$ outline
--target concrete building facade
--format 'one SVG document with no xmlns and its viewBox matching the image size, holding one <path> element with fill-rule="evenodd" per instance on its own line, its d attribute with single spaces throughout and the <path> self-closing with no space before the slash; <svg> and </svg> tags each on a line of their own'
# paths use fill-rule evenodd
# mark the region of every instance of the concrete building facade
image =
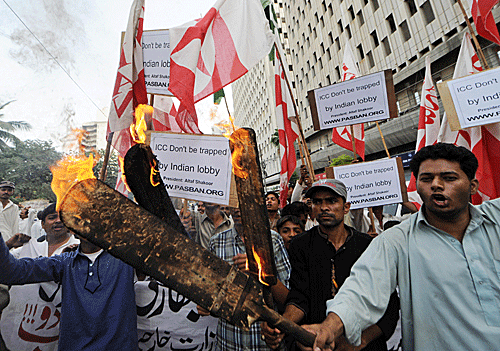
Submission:
<svg viewBox="0 0 500 351">
<path fill-rule="evenodd" d="M 340 82 L 344 44 L 349 41 L 357 60 L 362 75 L 388 69 L 392 69 L 399 114 L 399 118 L 379 122 L 391 156 L 415 149 L 421 89 L 425 72 L 425 57 L 430 56 L 434 82 L 451 79 L 463 35 L 467 29 L 466 21 L 456 0 L 291 0 L 283 1 L 275 0 L 275 8 L 281 28 L 281 37 L 285 47 L 296 101 L 314 167 L 317 173 L 321 173 L 333 158 L 350 152 L 331 143 L 331 130 L 314 131 L 307 94 L 310 90 Z M 274 93 L 265 90 L 273 87 L 267 81 L 274 82 L 271 66 L 271 75 L 263 76 L 269 71 L 262 67 L 269 64 L 266 60 L 232 85 L 236 120 L 239 126 L 257 126 L 262 158 L 272 160 L 270 138 L 275 129 L 274 102 Z M 371 160 L 384 157 L 386 153 L 376 125 L 365 125 L 366 159 Z M 498 46 L 479 37 L 480 42 L 490 67 L 499 66 Z M 278 181 L 279 163 L 268 168 L 268 184 Z M 495 8 L 493 13 L 498 22 L 500 18 L 500 8 Z M 463 0 L 466 10 L 470 16 L 470 4 Z M 257 104 L 256 96 L 261 100 Z"/>
</svg>

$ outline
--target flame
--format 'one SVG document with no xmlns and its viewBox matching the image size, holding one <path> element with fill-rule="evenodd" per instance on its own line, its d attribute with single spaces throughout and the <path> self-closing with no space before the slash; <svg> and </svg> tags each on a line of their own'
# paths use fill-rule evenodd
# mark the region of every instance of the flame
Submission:
<svg viewBox="0 0 500 351">
<path fill-rule="evenodd" d="M 56 165 L 50 167 L 53 177 L 51 187 L 57 198 L 57 211 L 62 201 L 62 200 L 71 187 L 80 181 L 88 179 L 95 179 L 93 168 L 97 162 L 94 159 L 93 154 L 90 154 L 88 158 L 84 155 L 67 155 L 56 163 Z"/>
<path fill-rule="evenodd" d="M 146 136 L 145 132 L 148 128 L 147 127 L 147 122 L 146 115 L 151 116 L 154 110 L 152 106 L 141 104 L 136 107 L 135 113 L 135 117 L 133 122 L 130 126 L 130 133 L 133 139 L 137 143 L 144 144 L 146 140 Z"/>
<path fill-rule="evenodd" d="M 95 179 L 93 168 L 96 164 L 99 158 L 98 154 L 95 150 L 87 156 L 84 153 L 85 148 L 82 144 L 82 142 L 87 133 L 85 130 L 77 129 L 72 129 L 72 132 L 67 139 L 76 139 L 77 145 L 72 145 L 72 147 L 78 149 L 76 153 L 70 153 L 65 156 L 54 165 L 50 167 L 53 177 L 51 184 L 51 188 L 57 197 L 57 203 L 56 207 L 58 211 L 64 197 L 71 187 L 80 181 L 88 179 Z"/>
<path fill-rule="evenodd" d="M 261 258 L 260 257 L 257 253 L 253 245 L 252 247 L 252 252 L 255 260 L 258 266 L 258 271 L 259 281 L 264 285 L 268 286 L 270 285 L 265 282 L 264 283 Z"/>
<path fill-rule="evenodd" d="M 150 163 L 151 168 L 150 179 L 151 184 L 155 187 L 159 185 L 160 183 L 159 181 L 155 181 L 154 179 L 159 173 L 160 172 L 155 169 L 157 163 L 156 160 L 153 159 L 151 165 Z"/>
<path fill-rule="evenodd" d="M 131 190 L 128 185 L 126 180 L 124 168 L 124 158 L 120 156 L 118 156 L 118 162 L 120 170 L 121 178 L 122 181 L 124 185 L 125 185 L 128 192 L 131 192 Z"/>
<path fill-rule="evenodd" d="M 248 177 L 248 172 L 245 171 L 241 165 L 241 160 L 244 150 L 244 148 L 249 146 L 250 139 L 248 131 L 240 128 L 233 132 L 229 138 L 233 142 L 232 159 L 233 172 L 237 177 L 245 179 Z"/>
</svg>

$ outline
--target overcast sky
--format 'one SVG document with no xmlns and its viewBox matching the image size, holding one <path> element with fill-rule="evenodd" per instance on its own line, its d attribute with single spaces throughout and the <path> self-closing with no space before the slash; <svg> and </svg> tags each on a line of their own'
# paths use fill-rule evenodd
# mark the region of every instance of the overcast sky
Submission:
<svg viewBox="0 0 500 351">
<path fill-rule="evenodd" d="M 16 100 L 3 109 L 4 121 L 20 120 L 29 122 L 34 128 L 28 133 L 15 133 L 22 139 L 52 139 L 57 146 L 69 127 L 79 127 L 83 123 L 107 118 L 97 109 L 109 107 L 118 65 L 121 33 L 126 27 L 132 0 L 94 0 L 80 1 L 58 0 L 0 0 L 0 103 Z M 215 0 L 146 0 L 144 29 L 167 29 L 201 17 L 214 5 Z M 209 134 L 212 122 L 209 117 L 213 99 L 209 97 L 197 104 L 201 130 Z M 41 47 L 29 30 L 33 32 L 44 45 L 85 92 L 84 94 L 61 68 Z M 29 29 L 25 27 L 9 7 L 10 6 Z M 219 115 L 224 115 L 225 108 L 220 108 Z"/>
</svg>

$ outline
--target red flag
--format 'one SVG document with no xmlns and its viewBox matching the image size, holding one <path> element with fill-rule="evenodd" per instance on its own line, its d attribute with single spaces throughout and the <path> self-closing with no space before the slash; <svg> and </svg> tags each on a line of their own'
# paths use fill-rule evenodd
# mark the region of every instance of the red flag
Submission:
<svg viewBox="0 0 500 351">
<path fill-rule="evenodd" d="M 118 151 L 119 155 L 123 158 L 128 150 L 134 143 L 130 134 L 129 127 L 133 120 L 133 114 L 136 107 L 140 104 L 147 104 L 147 95 L 144 76 L 142 48 L 143 21 L 144 13 L 144 0 L 134 0 L 130 11 L 128 23 L 121 49 L 119 67 L 117 73 L 108 122 L 108 138 L 110 132 L 114 132 L 113 135 L 112 145 Z M 117 181 L 116 189 L 126 196 L 127 192 L 119 174 Z"/>
<path fill-rule="evenodd" d="M 459 146 L 464 146 L 473 152 L 477 158 L 479 163 L 479 167 L 476 176 L 479 182 L 479 189 L 477 194 L 472 197 L 472 204 L 479 204 L 487 200 L 500 197 L 500 124 L 498 123 L 482 126 L 469 128 L 458 131 L 451 131 L 447 119 L 446 114 L 444 114 L 438 140 L 440 142 L 452 143 Z M 481 65 L 471 42 L 469 33 L 465 33 L 454 72 L 453 80 L 464 76 L 482 71 Z"/>
<path fill-rule="evenodd" d="M 365 147 L 364 124 L 357 124 L 352 126 L 353 128 L 354 136 L 351 135 L 351 126 L 345 126 L 334 128 L 332 130 L 332 141 L 336 144 L 348 150 L 353 151 L 352 138 L 354 137 L 356 149 L 356 152 L 363 160 L 365 156 Z M 344 53 L 342 68 L 342 81 L 349 80 L 360 76 L 355 60 L 354 55 L 351 49 L 349 42 L 346 42 Z"/>
<path fill-rule="evenodd" d="M 500 37 L 492 11 L 493 6 L 500 0 L 473 0 L 471 11 L 472 15 L 478 34 L 484 38 L 500 45 Z"/>
<path fill-rule="evenodd" d="M 179 119 L 186 128 L 192 128 L 197 127 L 197 119 L 194 103 L 212 94 L 242 76 L 263 57 L 268 54 L 273 43 L 273 36 L 269 29 L 269 24 L 264 14 L 262 6 L 259 0 L 218 0 L 205 16 L 200 20 L 170 29 L 170 36 L 172 45 L 169 89 L 181 102 L 178 112 Z"/>
<path fill-rule="evenodd" d="M 286 84 L 284 73 L 281 66 L 277 49 L 276 52 L 276 60 L 274 61 L 275 69 L 275 87 L 276 109 L 277 122 L 279 138 L 281 160 L 280 181 L 280 205 L 282 209 L 287 204 L 288 186 L 289 181 L 296 167 L 296 157 L 294 143 L 298 136 L 299 132 L 298 126 L 295 120 L 295 115 L 293 111 L 291 96 Z"/>
<path fill-rule="evenodd" d="M 425 146 L 436 144 L 440 128 L 440 122 L 439 109 L 436 91 L 433 81 L 432 81 L 430 57 L 426 56 L 426 68 L 424 81 L 422 89 L 417 139 L 416 151 L 418 151 Z M 420 208 L 422 201 L 416 190 L 416 179 L 412 173 L 408 189 L 408 196 L 410 201 L 414 203 L 417 208 Z"/>
<path fill-rule="evenodd" d="M 113 94 L 108 123 L 108 129 L 112 132 L 117 132 L 129 127 L 133 120 L 133 113 L 137 105 L 147 103 L 147 96 L 145 84 L 143 64 L 142 45 L 143 22 L 144 10 L 144 0 L 134 0 L 132 5 L 120 55 L 120 60 Z"/>
</svg>

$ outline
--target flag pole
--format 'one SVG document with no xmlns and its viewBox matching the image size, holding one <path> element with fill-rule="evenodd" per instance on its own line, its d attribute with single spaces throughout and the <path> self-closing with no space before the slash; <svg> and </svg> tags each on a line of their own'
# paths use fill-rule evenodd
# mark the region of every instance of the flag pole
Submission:
<svg viewBox="0 0 500 351">
<path fill-rule="evenodd" d="M 354 157 L 354 159 L 357 159 L 357 154 L 355 141 L 354 132 L 354 126 L 352 125 L 350 125 L 350 137 L 352 144 L 353 151 Z"/>
<path fill-rule="evenodd" d="M 490 68 L 489 67 L 481 47 L 479 43 L 475 34 L 475 32 L 468 17 L 465 9 L 463 5 L 461 0 L 457 0 L 462 12 L 473 40 L 474 43 L 479 54 L 479 57 L 481 61 L 482 66 L 486 69 Z"/>
<path fill-rule="evenodd" d="M 302 161 L 304 165 L 304 159 L 305 157 L 305 163 L 314 182 L 315 178 L 314 170 L 311 159 L 310 155 L 305 139 L 296 102 L 286 73 L 285 67 L 282 60 L 281 54 L 278 55 L 279 64 L 280 63 L 284 73 L 284 78 L 288 88 L 294 108 L 296 121 L 299 129 L 299 151 L 301 146 L 304 154 L 304 158 L 303 157 Z M 275 50 L 279 51 L 278 46 L 275 40 L 274 47 L 275 45 Z M 302 152 L 301 155 L 302 158 Z"/>
<path fill-rule="evenodd" d="M 383 134 L 379 124 L 378 121 L 375 122 L 376 124 L 381 137 L 384 147 L 385 150 L 388 157 L 389 158 L 391 158 L 391 156 L 388 150 L 386 143 L 385 138 Z"/>
<path fill-rule="evenodd" d="M 102 166 L 100 170 L 99 179 L 104 182 L 106 178 L 107 174 L 107 167 L 110 155 L 110 151 L 113 137 L 114 136 L 114 132 L 110 132 L 108 135 L 108 139 L 107 143 L 103 162 Z"/>
</svg>

